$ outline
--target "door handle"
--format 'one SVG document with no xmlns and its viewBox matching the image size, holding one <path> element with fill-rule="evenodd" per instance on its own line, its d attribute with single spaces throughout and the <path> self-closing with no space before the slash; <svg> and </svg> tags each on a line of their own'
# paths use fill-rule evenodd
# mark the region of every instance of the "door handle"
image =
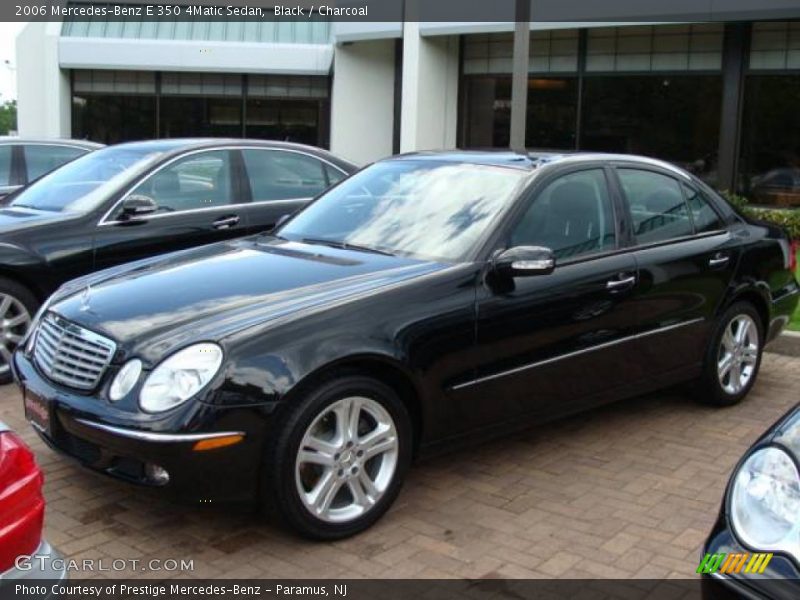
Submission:
<svg viewBox="0 0 800 600">
<path fill-rule="evenodd" d="M 715 267 L 724 265 L 728 263 L 730 259 L 730 256 L 726 256 L 719 253 L 710 259 L 708 263 L 710 267 Z"/>
<path fill-rule="evenodd" d="M 229 217 L 225 217 L 213 222 L 212 226 L 215 229 L 227 229 L 232 227 L 238 224 L 240 219 L 238 215 L 234 215 Z"/>
<path fill-rule="evenodd" d="M 607 281 L 606 288 L 612 291 L 617 291 L 631 286 L 635 283 L 636 279 L 636 275 L 630 275 L 630 276 L 618 279 L 614 279 Z"/>
</svg>

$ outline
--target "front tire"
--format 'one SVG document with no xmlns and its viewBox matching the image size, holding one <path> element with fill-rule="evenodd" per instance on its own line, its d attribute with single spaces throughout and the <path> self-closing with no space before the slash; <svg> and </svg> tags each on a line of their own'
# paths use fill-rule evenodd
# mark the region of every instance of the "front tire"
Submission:
<svg viewBox="0 0 800 600">
<path fill-rule="evenodd" d="M 9 383 L 12 379 L 11 366 L 11 360 L 13 353 L 24 338 L 39 304 L 35 296 L 24 286 L 12 280 L 0 277 L 0 385 Z"/>
<path fill-rule="evenodd" d="M 700 401 L 715 406 L 730 406 L 738 403 L 747 395 L 754 384 L 759 370 L 763 351 L 764 332 L 760 316 L 754 306 L 747 302 L 737 302 L 727 309 L 720 319 L 712 337 L 698 391 Z"/>
<path fill-rule="evenodd" d="M 398 495 L 411 459 L 411 422 L 406 408 L 393 389 L 379 381 L 359 374 L 329 380 L 300 399 L 282 421 L 275 442 L 267 453 L 265 478 L 266 490 L 283 521 L 302 535 L 315 539 L 328 540 L 344 538 L 366 530 L 385 513 Z"/>
</svg>

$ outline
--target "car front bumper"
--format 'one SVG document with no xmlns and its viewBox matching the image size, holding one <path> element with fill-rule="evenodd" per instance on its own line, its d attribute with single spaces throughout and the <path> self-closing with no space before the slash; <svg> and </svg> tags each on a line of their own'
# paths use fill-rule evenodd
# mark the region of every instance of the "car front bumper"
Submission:
<svg viewBox="0 0 800 600">
<path fill-rule="evenodd" d="M 67 579 L 66 563 L 61 555 L 51 547 L 49 543 L 43 540 L 38 548 L 31 556 L 36 558 L 29 561 L 24 561 L 25 566 L 19 568 L 15 566 L 0 575 L 0 585 L 9 582 L 23 583 L 30 580 L 48 580 L 55 583 Z"/>
<path fill-rule="evenodd" d="M 137 421 L 138 414 L 120 415 L 118 411 L 112 416 L 102 400 L 58 387 L 46 380 L 24 354 L 16 352 L 13 361 L 13 373 L 25 400 L 29 395 L 42 399 L 48 407 L 49 417 L 47 430 L 31 421 L 33 427 L 44 441 L 56 452 L 69 456 L 91 470 L 139 485 L 161 488 L 169 494 L 194 503 L 251 501 L 257 497 L 261 472 L 262 443 L 266 421 L 257 406 L 240 408 L 217 407 L 190 401 L 176 411 L 172 411 L 160 420 Z M 244 437 L 240 443 L 210 450 L 198 451 L 194 449 L 196 442 L 229 434 L 240 434 Z M 168 481 L 154 475 L 157 471 L 154 466 L 168 473 Z"/>
</svg>

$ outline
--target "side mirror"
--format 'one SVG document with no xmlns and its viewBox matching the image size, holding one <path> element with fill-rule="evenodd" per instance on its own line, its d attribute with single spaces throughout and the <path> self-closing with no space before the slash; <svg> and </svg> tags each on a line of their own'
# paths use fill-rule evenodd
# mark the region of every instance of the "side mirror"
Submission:
<svg viewBox="0 0 800 600">
<path fill-rule="evenodd" d="M 493 266 L 496 272 L 502 275 L 514 277 L 522 277 L 540 275 L 546 275 L 552 273 L 555 267 L 555 257 L 553 252 L 550 248 L 534 246 L 518 246 L 506 250 L 497 255 L 493 260 Z"/>
<path fill-rule="evenodd" d="M 130 218 L 143 216 L 157 212 L 158 206 L 154 199 L 145 195 L 135 194 L 127 197 L 122 204 L 122 216 L 125 218 Z"/>
</svg>

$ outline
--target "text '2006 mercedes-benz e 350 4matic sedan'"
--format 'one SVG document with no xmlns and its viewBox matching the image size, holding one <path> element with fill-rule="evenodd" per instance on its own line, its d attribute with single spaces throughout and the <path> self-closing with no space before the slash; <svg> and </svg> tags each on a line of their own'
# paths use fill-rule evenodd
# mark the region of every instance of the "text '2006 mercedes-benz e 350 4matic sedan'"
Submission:
<svg viewBox="0 0 800 600">
<path fill-rule="evenodd" d="M 374 523 L 394 501 L 414 455 L 488 431 L 543 421 L 683 381 L 696 380 L 701 399 L 719 406 L 739 402 L 756 379 L 764 344 L 779 333 L 799 300 L 788 240 L 779 228 L 746 220 L 696 178 L 665 163 L 629 156 L 581 154 L 567 156 L 453 152 L 405 155 L 375 163 L 335 186 L 272 233 L 222 242 L 114 268 L 64 284 L 39 311 L 29 336 L 13 358 L 29 421 L 53 448 L 113 477 L 174 491 L 195 501 L 257 499 L 276 508 L 283 521 L 307 536 L 328 539 L 351 535 Z"/>
</svg>

